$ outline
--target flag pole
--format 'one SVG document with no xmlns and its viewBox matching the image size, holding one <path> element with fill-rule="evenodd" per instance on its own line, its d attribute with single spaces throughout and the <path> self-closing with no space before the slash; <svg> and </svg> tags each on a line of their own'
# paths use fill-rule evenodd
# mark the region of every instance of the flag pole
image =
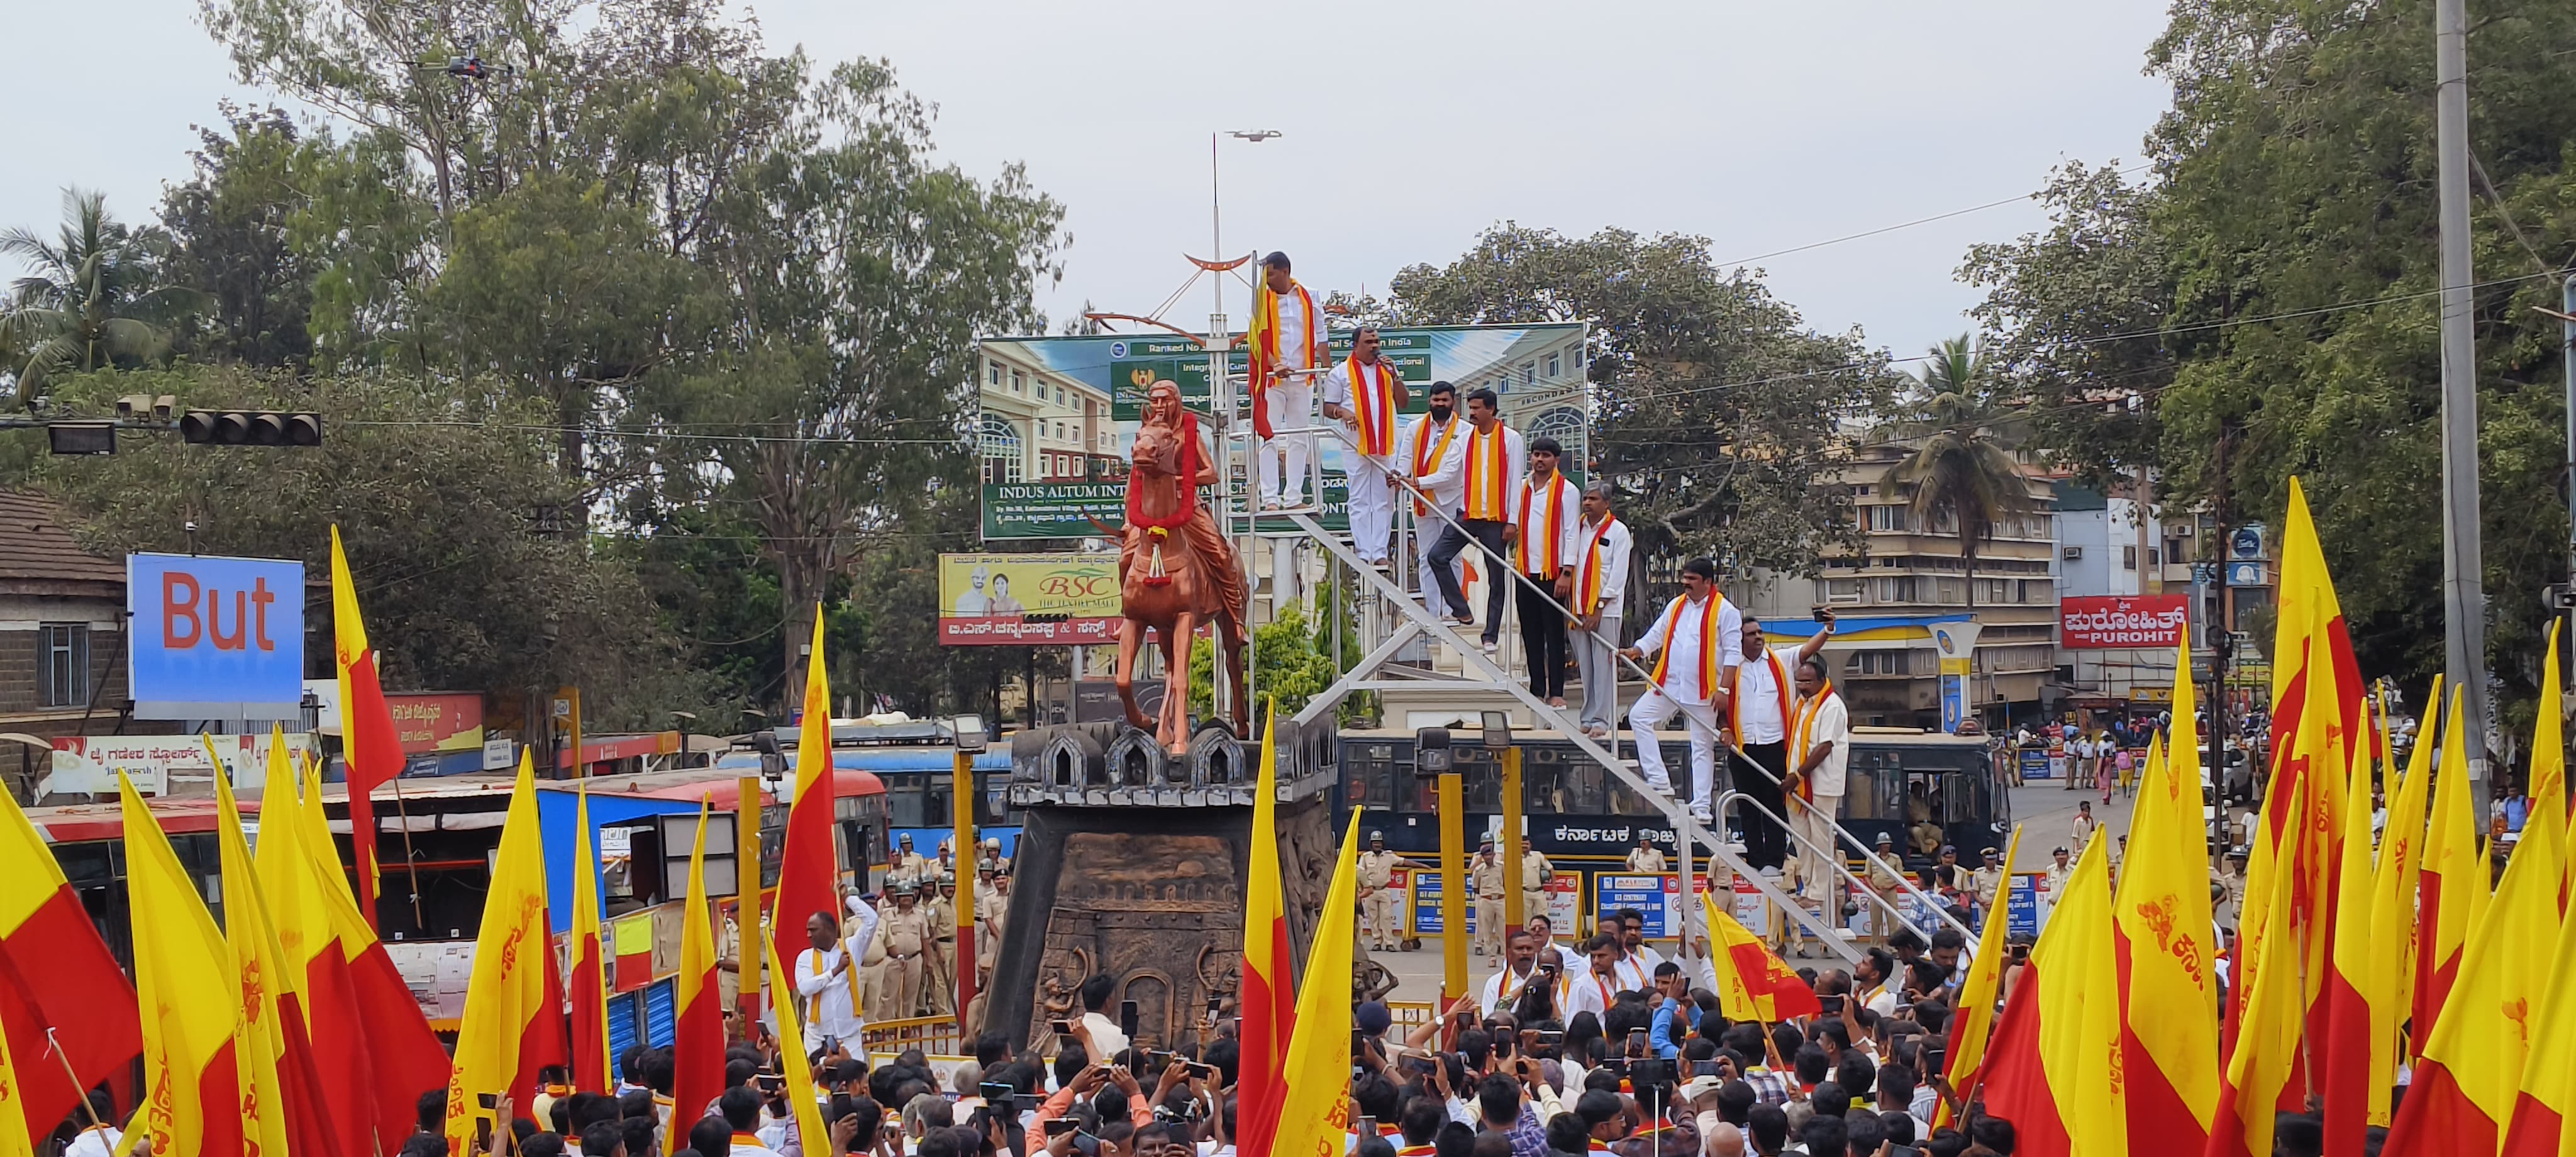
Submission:
<svg viewBox="0 0 2576 1157">
<path fill-rule="evenodd" d="M 416 926 L 423 926 L 426 922 L 422 912 L 420 886 L 417 867 L 417 858 L 413 849 L 412 836 L 408 823 L 407 811 L 400 785 L 401 771 L 397 770 L 391 779 L 401 830 Z"/>
<path fill-rule="evenodd" d="M 87 1095 L 87 1090 L 71 1066 L 67 1055 L 61 1047 L 57 1038 L 57 1029 L 49 1025 L 46 1030 L 48 1050 L 55 1058 L 76 1092 L 76 1100 L 82 1112 L 94 1127 L 105 1127 L 106 1123 L 99 1118 Z"/>
</svg>

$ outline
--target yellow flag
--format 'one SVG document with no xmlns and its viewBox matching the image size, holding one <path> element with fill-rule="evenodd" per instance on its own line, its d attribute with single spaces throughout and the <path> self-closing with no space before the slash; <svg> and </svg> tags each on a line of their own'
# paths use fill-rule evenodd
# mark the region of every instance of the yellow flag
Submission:
<svg viewBox="0 0 2576 1157">
<path fill-rule="evenodd" d="M 244 1143 L 242 1093 L 229 1072 L 244 1001 L 232 955 L 187 870 L 181 864 L 157 820 L 121 771 L 119 777 L 137 993 L 142 1013 L 147 1120 L 155 1157 L 232 1157 Z"/>
<path fill-rule="evenodd" d="M 795 992 L 779 960 L 773 939 L 751 928 L 741 930 L 741 944 L 751 944 L 755 936 L 763 949 L 765 968 L 775 1003 L 790 1010 L 790 1014 L 776 1016 L 778 1041 L 782 1056 L 789 1059 L 782 1066 L 787 1098 L 794 1112 L 800 1145 L 807 1152 L 823 1153 L 827 1147 L 814 1139 L 829 1137 L 812 1081 L 810 1065 L 801 1062 L 808 1054 L 799 1017 L 793 1016 L 788 994 Z M 772 913 L 773 922 L 781 915 Z"/>
<path fill-rule="evenodd" d="M 2455 738 L 2463 734 L 2462 690 L 2453 686 L 2447 726 L 2442 733 L 2439 771 L 2430 787 L 2432 811 L 2425 838 L 2417 922 L 2416 979 L 2410 1019 L 2414 1054 L 2419 1057 L 2442 1015 L 2461 964 L 2461 954 L 2474 935 L 2489 893 L 2487 864 L 2470 812 L 2470 789 L 2464 745 Z M 2419 745 L 2432 741 L 2428 732 L 2419 736 Z"/>
<path fill-rule="evenodd" d="M 23 1096 L 5 1034 L 0 1032 L 0 1157 L 33 1157 L 30 1133 L 24 1114 Z"/>
<path fill-rule="evenodd" d="M 552 951 L 545 906 L 546 888 L 532 765 L 524 749 L 485 901 L 463 1017 L 451 1063 L 444 1132 L 452 1155 L 478 1151 L 478 1121 L 490 1120 L 479 1098 L 508 1092 L 519 1082 L 521 1045 L 530 1023 L 540 1015 L 559 1015 L 559 1010 L 546 1008 L 543 954 Z"/>
<path fill-rule="evenodd" d="M 219 859 L 225 911 L 225 931 L 240 984 L 240 1013 L 243 1019 L 235 1039 L 235 1065 L 242 1088 L 241 1127 L 253 1152 L 281 1154 L 292 1152 L 284 1091 L 280 1085 L 278 1066 L 287 1049 L 281 1026 L 275 985 L 286 972 L 240 822 L 238 806 L 220 757 L 214 759 L 214 785 L 218 806 Z M 210 736 L 205 741 L 210 757 L 217 755 Z"/>
<path fill-rule="evenodd" d="M 1284 1074 L 1287 1080 L 1272 1157 L 1343 1157 L 1351 1115 L 1348 1095 L 1353 1008 L 1349 985 L 1355 929 L 1356 881 L 1361 812 L 1355 809 L 1341 846 L 1337 864 L 1310 950 L 1297 1005 L 1297 1018 L 1286 1055 Z"/>
<path fill-rule="evenodd" d="M 2110 894 L 2107 839 L 2090 840 L 2031 955 L 2031 964 L 2042 980 L 2038 991 L 2040 1055 L 2059 1113 L 2070 1139 L 2072 1157 L 2126 1157 L 2128 1150 L 2126 1106 L 2119 1069 L 2109 1061 L 2121 1052 L 2121 1015 Z"/>
<path fill-rule="evenodd" d="M 2371 925 L 2379 934 L 2368 964 L 2372 1027 L 2371 1073 L 2389 1076 L 2372 1084 L 2367 1114 L 2368 1124 L 2384 1126 L 2390 1122 L 2390 1085 L 2397 1067 L 2400 1028 L 2413 1006 L 2417 936 L 2413 933 L 2431 784 L 2431 757 L 2442 697 L 2442 677 L 2437 674 L 2427 697 L 2423 717 L 2402 779 L 2387 794 L 2387 817 L 2380 840 L 2371 905 Z"/>
<path fill-rule="evenodd" d="M 2210 900 L 2207 841 L 2194 745 L 2187 740 L 2193 726 L 2184 677 L 2177 679 L 2173 720 L 2179 743 L 2168 756 L 2160 737 L 2152 742 L 2147 774 L 2138 794 L 2114 903 L 2114 925 L 2127 962 L 2127 984 L 2120 996 L 2131 1047 L 2125 1047 L 2123 1071 L 2131 1126 L 2138 1132 L 2205 1142 L 2218 1095 L 2218 1020 L 2215 927 Z"/>
<path fill-rule="evenodd" d="M 2001 996 L 2001 975 L 2008 956 L 2008 912 L 1990 912 L 1967 976 L 1960 989 L 1949 1035 L 1949 1059 L 1944 1073 L 1952 1089 L 1973 1089 L 1987 1054 Z M 2004 863 L 2008 872 L 2016 860 L 2022 825 L 2016 825 L 2008 842 Z M 1948 1124 L 1951 1111 L 1947 1100 L 1936 1102 L 1936 1127 Z"/>
<path fill-rule="evenodd" d="M 2503 1137 L 2502 1157 L 2559 1157 L 2576 1152 L 2576 984 L 2566 983 L 2564 978 L 2576 975 L 2576 920 L 2563 921 L 2548 975 L 2561 979 L 2538 1004 L 2530 1023 L 2530 1050 L 2524 1065 L 2515 1112 Z"/>
<path fill-rule="evenodd" d="M 2557 893 L 2564 874 L 2564 806 L 2553 799 L 2540 799 L 2462 959 L 2456 983 L 2423 1050 L 2425 1062 L 2445 1068 L 2461 1092 L 2500 1132 L 2511 1118 L 2537 1014 L 2547 994 L 2564 979 L 2548 971 L 2562 922 Z"/>
</svg>

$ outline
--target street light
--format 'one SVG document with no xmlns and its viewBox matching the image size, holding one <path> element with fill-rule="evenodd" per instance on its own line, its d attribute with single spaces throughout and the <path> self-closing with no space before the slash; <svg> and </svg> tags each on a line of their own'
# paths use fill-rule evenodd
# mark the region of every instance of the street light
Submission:
<svg viewBox="0 0 2576 1157">
<path fill-rule="evenodd" d="M 1222 262 L 1224 251 L 1221 239 L 1221 215 L 1218 205 L 1218 145 L 1225 136 L 1256 144 L 1284 136 L 1283 131 L 1264 129 L 1260 130 L 1235 130 L 1211 134 L 1211 202 L 1212 246 L 1209 260 Z M 1215 296 L 1215 314 L 1221 316 L 1224 312 L 1222 301 L 1222 276 L 1212 277 Z"/>
<path fill-rule="evenodd" d="M 954 741 L 952 800 L 954 866 L 962 877 L 955 902 L 958 949 L 956 954 L 955 1007 L 962 1028 L 979 974 L 975 953 L 977 923 L 972 867 L 978 848 L 976 840 L 974 766 L 977 755 L 986 749 L 987 737 L 980 715 L 960 714 L 949 721 Z"/>
</svg>

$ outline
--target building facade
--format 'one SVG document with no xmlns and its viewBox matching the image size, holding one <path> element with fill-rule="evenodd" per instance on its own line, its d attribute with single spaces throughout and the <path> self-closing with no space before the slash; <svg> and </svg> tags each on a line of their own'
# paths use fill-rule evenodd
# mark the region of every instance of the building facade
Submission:
<svg viewBox="0 0 2576 1157">
<path fill-rule="evenodd" d="M 0 779 L 21 796 L 44 775 L 52 754 L 42 742 L 65 736 L 171 732 L 171 724 L 131 722 L 124 717 L 129 698 L 125 667 L 125 571 L 120 559 L 86 552 L 73 538 L 58 508 L 49 500 L 31 493 L 0 490 Z"/>
<path fill-rule="evenodd" d="M 1123 452 L 1108 393 L 1070 376 L 1051 372 L 1036 360 L 1026 358 L 1009 342 L 987 344 L 980 360 L 980 442 L 984 480 L 989 483 L 1118 481 L 1125 478 Z"/>
</svg>

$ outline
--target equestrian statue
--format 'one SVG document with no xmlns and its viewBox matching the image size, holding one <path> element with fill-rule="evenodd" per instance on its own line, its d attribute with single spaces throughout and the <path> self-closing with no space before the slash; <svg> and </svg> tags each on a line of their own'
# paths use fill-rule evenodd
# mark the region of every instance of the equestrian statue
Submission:
<svg viewBox="0 0 2576 1157">
<path fill-rule="evenodd" d="M 1119 568 L 1122 615 L 1116 683 L 1131 725 L 1154 731 L 1158 742 L 1172 755 L 1185 754 L 1189 741 L 1189 643 L 1201 626 L 1213 626 L 1219 677 L 1229 680 L 1232 722 L 1239 737 L 1247 734 L 1244 673 L 1247 611 L 1245 584 L 1235 555 L 1200 496 L 1199 487 L 1220 483 L 1217 461 L 1174 382 L 1160 379 L 1150 385 L 1143 418 L 1132 447 Z M 1139 649 L 1152 629 L 1164 661 L 1166 688 L 1158 718 L 1149 720 L 1134 695 L 1133 682 Z"/>
</svg>

